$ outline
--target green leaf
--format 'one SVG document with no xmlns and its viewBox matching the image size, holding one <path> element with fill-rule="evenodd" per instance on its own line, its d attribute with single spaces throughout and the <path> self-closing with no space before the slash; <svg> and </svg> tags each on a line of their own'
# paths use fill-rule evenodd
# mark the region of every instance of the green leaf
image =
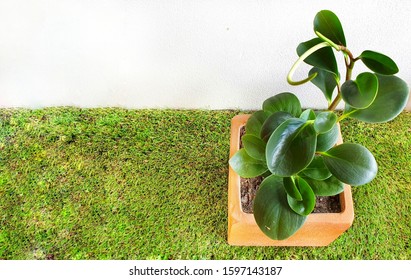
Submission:
<svg viewBox="0 0 411 280">
<path fill-rule="evenodd" d="M 270 115 L 270 114 L 271 113 L 260 110 L 253 113 L 249 118 L 246 124 L 245 130 L 246 134 L 250 134 L 258 137 L 260 136 L 261 128 L 264 122 Z"/>
<path fill-rule="evenodd" d="M 302 174 L 310 178 L 317 180 L 324 180 L 332 176 L 331 172 L 329 171 L 324 162 L 324 159 L 320 156 L 315 156 L 314 158 L 308 167 L 302 171 Z"/>
<path fill-rule="evenodd" d="M 253 135 L 247 134 L 242 137 L 242 139 L 243 145 L 247 153 L 247 154 L 256 159 L 261 161 L 265 161 L 265 151 L 266 143 L 258 137 L 257 137 Z"/>
<path fill-rule="evenodd" d="M 298 188 L 301 194 L 302 198 L 302 200 L 297 200 L 292 197 L 288 195 L 287 196 L 287 200 L 290 207 L 293 211 L 300 215 L 308 216 L 313 210 L 315 206 L 316 201 L 316 197 L 313 191 L 306 181 L 302 178 L 298 178 L 297 181 Z"/>
<path fill-rule="evenodd" d="M 377 164 L 374 157 L 370 151 L 364 147 L 358 144 L 345 143 L 332 148 L 322 154 L 324 158 L 324 163 L 333 175 L 339 180 L 353 186 L 361 185 L 369 183 L 376 176 L 378 169 Z"/>
<path fill-rule="evenodd" d="M 323 112 L 319 113 L 314 122 L 314 127 L 316 131 L 320 134 L 326 133 L 332 129 L 336 123 L 338 118 L 336 114 L 335 113 L 330 111 L 325 111 L 327 112 Z"/>
<path fill-rule="evenodd" d="M 389 57 L 383 54 L 376 52 L 368 50 L 364 51 L 363 51 L 359 57 L 368 68 L 373 71 L 380 74 L 387 75 L 391 75 L 396 74 L 399 70 L 395 62 Z"/>
<path fill-rule="evenodd" d="M 241 149 L 233 155 L 229 161 L 229 163 L 232 168 L 240 177 L 247 178 L 251 178 L 259 176 L 263 174 L 268 170 L 265 162 L 256 159 L 247 154 L 246 149 Z"/>
<path fill-rule="evenodd" d="M 306 219 L 306 216 L 302 216 L 297 214 L 288 206 L 287 195 L 284 189 L 282 179 L 273 175 L 271 175 L 262 182 L 256 194 L 254 201 L 253 211 L 255 220 L 260 229 L 270 238 L 276 240 L 283 240 L 293 235 L 304 223 Z"/>
<path fill-rule="evenodd" d="M 368 107 L 372 104 L 375 99 L 377 95 L 378 89 L 378 79 L 376 75 L 372 73 L 366 72 L 358 75 L 356 80 L 349 80 L 344 83 L 341 88 L 341 92 L 343 100 L 350 106 L 356 108 L 363 109 Z"/>
<path fill-rule="evenodd" d="M 302 200 L 302 197 L 295 182 L 293 177 L 284 177 L 283 179 L 283 183 L 286 193 L 293 198 L 298 201 Z"/>
<path fill-rule="evenodd" d="M 289 92 L 285 92 L 278 94 L 267 99 L 263 102 L 263 110 L 272 113 L 278 112 L 280 111 L 287 112 L 296 117 L 300 115 L 302 110 L 300 102 L 298 98 L 293 94 Z"/>
<path fill-rule="evenodd" d="M 338 45 L 346 46 L 346 42 L 342 26 L 340 21 L 336 15 L 332 12 L 328 10 L 323 10 L 318 12 L 314 19 L 314 31 L 320 33 L 327 38 L 333 42 Z"/>
<path fill-rule="evenodd" d="M 318 50 L 306 58 L 304 61 L 308 64 L 318 68 L 338 75 L 338 66 L 336 61 L 335 56 L 331 47 L 325 47 Z M 320 38 L 315 38 L 308 41 L 299 44 L 297 48 L 297 52 L 298 56 L 301 56 L 307 51 L 311 48 L 323 42 Z"/>
<path fill-rule="evenodd" d="M 344 190 L 344 184 L 335 177 L 333 176 L 332 176 L 325 180 L 316 180 L 309 178 L 305 178 L 305 179 L 312 189 L 316 195 L 321 196 L 331 196 L 336 195 L 340 193 Z"/>
<path fill-rule="evenodd" d="M 286 120 L 293 117 L 290 113 L 286 112 L 279 111 L 274 113 L 269 117 L 266 120 L 263 124 L 261 130 L 260 137 L 266 142 L 267 142 L 271 135 L 279 125 L 280 125 Z"/>
<path fill-rule="evenodd" d="M 307 124 L 303 119 L 291 118 L 282 123 L 272 134 L 268 141 L 266 148 L 266 157 L 268 168 L 272 173 L 282 177 L 289 177 L 296 174 L 309 165 L 314 156 L 316 145 L 316 133 L 312 125 Z"/>
<path fill-rule="evenodd" d="M 311 82 L 319 88 L 323 93 L 325 97 L 329 103 L 332 101 L 332 97 L 334 90 L 335 89 L 337 85 L 337 81 L 336 76 L 335 74 L 321 69 L 316 67 L 315 67 L 310 70 L 308 75 L 310 76 L 315 73 L 319 73 L 317 75 Z"/>
<path fill-rule="evenodd" d="M 325 133 L 317 135 L 317 144 L 316 151 L 320 151 L 321 152 L 326 151 L 333 147 L 336 143 L 338 139 L 339 133 L 338 125 L 336 123 L 332 128 L 332 129 Z"/>
<path fill-rule="evenodd" d="M 400 114 L 406 106 L 409 96 L 409 90 L 405 81 L 395 76 L 386 76 L 377 74 L 379 86 L 376 98 L 372 104 L 367 109 L 355 109 L 346 104 L 345 113 L 349 113 L 350 117 L 366 122 L 373 123 L 380 123 L 390 121 Z"/>
<path fill-rule="evenodd" d="M 314 120 L 316 117 L 315 112 L 311 109 L 305 109 L 307 110 L 303 111 L 299 118 L 307 121 L 310 120 Z"/>
</svg>

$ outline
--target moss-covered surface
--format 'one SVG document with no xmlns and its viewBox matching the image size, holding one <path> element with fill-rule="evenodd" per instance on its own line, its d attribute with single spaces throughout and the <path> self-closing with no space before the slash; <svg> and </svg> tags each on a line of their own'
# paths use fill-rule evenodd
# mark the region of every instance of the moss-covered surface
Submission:
<svg viewBox="0 0 411 280">
<path fill-rule="evenodd" d="M 386 124 L 369 125 L 350 120 L 341 123 L 344 140 L 365 145 L 374 153 L 380 168 L 377 178 L 368 185 L 355 188 L 353 192 L 356 218 L 352 227 L 328 247 L 314 248 L 252 247 L 235 247 L 227 245 L 227 187 L 230 119 L 239 112 L 229 111 L 129 110 L 115 108 L 95 109 L 61 108 L 0 110 L 0 259 L 411 259 L 411 113 L 403 113 L 395 120 Z"/>
</svg>

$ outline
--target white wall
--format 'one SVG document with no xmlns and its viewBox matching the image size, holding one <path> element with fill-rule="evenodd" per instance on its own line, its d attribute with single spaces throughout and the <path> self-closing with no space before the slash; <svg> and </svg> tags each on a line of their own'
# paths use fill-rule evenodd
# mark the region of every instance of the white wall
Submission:
<svg viewBox="0 0 411 280">
<path fill-rule="evenodd" d="M 295 48 L 300 42 L 313 38 L 312 23 L 315 13 L 322 9 L 331 9 L 338 15 L 343 24 L 348 45 L 354 54 L 359 55 L 362 50 L 369 49 L 385 53 L 396 61 L 400 69 L 399 76 L 411 84 L 411 56 L 409 51 L 411 43 L 411 1 L 364 0 L 327 1 L 201 0 L 41 0 L 0 0 L 0 107 L 80 106 L 85 107 L 118 106 L 133 108 L 191 108 L 222 109 L 231 108 L 256 109 L 268 97 L 282 91 L 293 91 L 302 98 L 304 107 L 324 108 L 321 96 L 311 83 L 300 88 L 287 85 L 285 78 L 289 69 L 296 58 Z"/>
</svg>

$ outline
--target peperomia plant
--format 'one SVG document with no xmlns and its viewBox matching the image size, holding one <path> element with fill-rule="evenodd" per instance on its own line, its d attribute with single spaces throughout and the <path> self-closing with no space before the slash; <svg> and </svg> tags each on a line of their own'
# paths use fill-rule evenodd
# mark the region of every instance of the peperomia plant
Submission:
<svg viewBox="0 0 411 280">
<path fill-rule="evenodd" d="M 362 145 L 351 143 L 336 144 L 339 132 L 338 123 L 345 118 L 351 118 L 370 123 L 377 123 L 390 121 L 400 114 L 406 105 L 409 95 L 408 85 L 395 75 L 398 71 L 398 67 L 392 59 L 385 55 L 374 51 L 366 50 L 356 57 L 348 49 L 340 20 L 332 11 L 324 10 L 316 14 L 314 21 L 314 31 L 317 37 L 298 45 L 297 49 L 298 59 L 292 67 L 286 79 L 292 85 L 299 85 L 310 81 L 320 89 L 328 103 L 328 110 L 317 112 L 310 109 L 302 110 L 300 101 L 294 94 L 287 92 L 281 93 L 269 98 L 263 102 L 262 109 L 252 114 L 246 123 L 245 134 L 242 138 L 243 146 L 229 161 L 230 165 L 237 174 L 244 178 L 263 176 L 263 180 L 256 194 L 253 211 L 256 222 L 262 231 L 270 238 L 280 240 L 290 237 L 301 227 L 315 206 L 317 196 L 331 196 L 341 193 L 344 189 L 344 183 L 354 186 L 367 184 L 376 176 L 378 168 L 375 158 L 369 150 Z M 307 78 L 301 81 L 294 81 L 292 76 L 302 61 L 312 66 Z M 345 64 L 345 80 L 341 81 L 334 52 L 342 53 Z M 361 73 L 353 79 L 352 74 L 355 63 L 361 60 L 370 71 Z M 335 114 L 337 106 L 342 99 L 346 103 L 342 113 Z"/>
</svg>

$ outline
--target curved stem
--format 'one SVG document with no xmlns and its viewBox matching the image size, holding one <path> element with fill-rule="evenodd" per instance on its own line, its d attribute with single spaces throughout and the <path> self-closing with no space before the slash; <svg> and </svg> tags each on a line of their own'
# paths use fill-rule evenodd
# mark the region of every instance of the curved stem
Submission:
<svg viewBox="0 0 411 280">
<path fill-rule="evenodd" d="M 340 46 L 336 44 L 332 41 L 319 32 L 317 31 L 315 31 L 316 35 L 338 51 L 342 50 L 341 49 L 341 46 Z"/>
<path fill-rule="evenodd" d="M 325 47 L 329 47 L 331 45 L 327 42 L 322 42 L 312 47 L 299 57 L 299 58 L 294 64 L 290 70 L 287 76 L 287 80 L 289 84 L 294 85 L 300 85 L 305 83 L 313 79 L 317 76 L 318 72 L 311 75 L 307 78 L 300 81 L 294 81 L 293 82 L 292 77 L 295 71 L 302 62 L 309 56 L 316 51 L 320 49 Z"/>
<path fill-rule="evenodd" d="M 353 57 L 352 53 L 345 47 L 344 46 L 340 46 L 340 50 L 342 51 L 344 55 L 344 59 L 346 67 L 346 74 L 345 81 L 347 81 L 351 79 L 353 67 L 354 68 L 355 61 L 359 59 Z M 338 88 L 338 94 L 331 104 L 328 108 L 328 110 L 335 110 L 337 106 L 342 99 L 341 91 L 339 87 Z M 342 115 L 343 119 L 348 116 L 349 116 L 349 114 L 347 115 Z"/>
</svg>

